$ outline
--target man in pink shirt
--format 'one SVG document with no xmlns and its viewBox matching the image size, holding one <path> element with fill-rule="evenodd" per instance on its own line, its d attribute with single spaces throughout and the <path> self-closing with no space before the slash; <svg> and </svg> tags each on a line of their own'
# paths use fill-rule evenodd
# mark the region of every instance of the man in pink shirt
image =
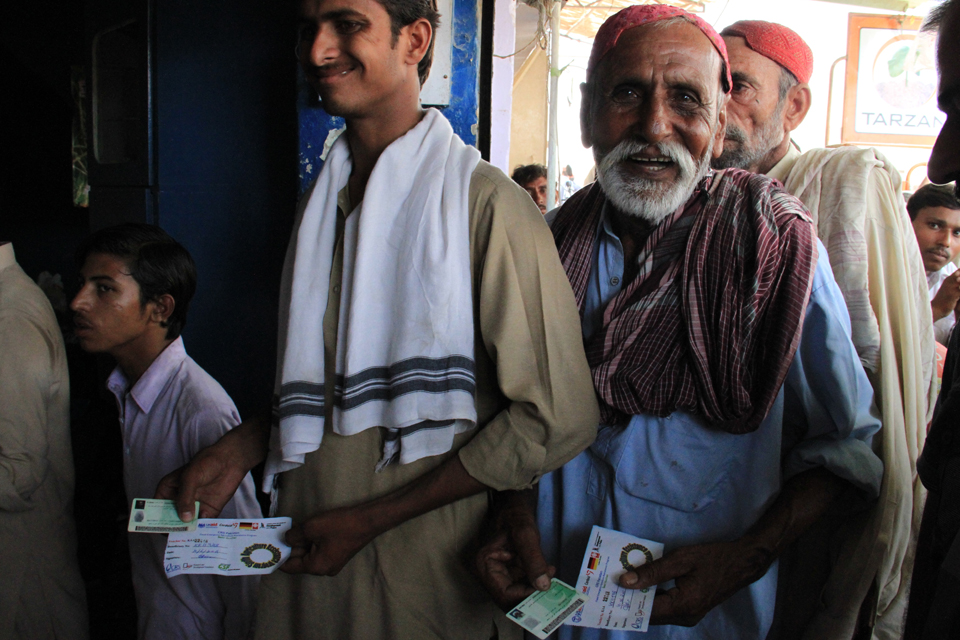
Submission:
<svg viewBox="0 0 960 640">
<path fill-rule="evenodd" d="M 160 228 L 144 224 L 126 224 L 101 230 L 83 241 L 75 257 L 80 268 L 80 290 L 72 302 L 76 335 L 84 351 L 110 354 L 118 362 L 106 385 L 117 398 L 122 432 L 125 487 L 128 501 L 151 497 L 160 478 L 188 462 L 199 450 L 212 444 L 241 421 L 236 408 L 222 387 L 186 354 L 180 334 L 185 323 L 188 305 L 196 287 L 196 268 L 188 252 Z M 131 533 L 129 541 L 134 586 L 138 610 L 138 635 L 141 640 L 177 638 L 245 639 L 253 618 L 258 576 L 228 577 L 205 575 L 182 575 L 167 579 L 163 565 L 166 535 Z M 258 518 L 262 516 L 249 472 L 222 513 L 223 518 Z"/>
</svg>

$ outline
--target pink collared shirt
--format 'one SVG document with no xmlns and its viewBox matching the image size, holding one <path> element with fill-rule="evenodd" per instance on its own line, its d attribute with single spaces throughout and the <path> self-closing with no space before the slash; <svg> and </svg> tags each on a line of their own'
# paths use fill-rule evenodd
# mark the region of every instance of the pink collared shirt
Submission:
<svg viewBox="0 0 960 640">
<path fill-rule="evenodd" d="M 219 384 L 186 354 L 182 340 L 178 338 L 161 353 L 132 388 L 119 366 L 108 378 L 107 387 L 117 398 L 122 432 L 125 488 L 129 505 L 134 498 L 152 498 L 160 478 L 191 460 L 198 451 L 212 444 L 241 421 L 235 405 Z M 252 622 L 259 576 L 227 577 L 208 575 L 180 575 L 168 580 L 162 567 L 167 535 L 130 533 L 129 540 L 133 580 L 138 610 L 138 637 L 142 640 L 178 638 L 230 640 L 245 638 Z M 220 518 L 259 518 L 262 514 L 256 498 L 253 480 L 248 473 L 232 500 L 222 510 Z"/>
</svg>

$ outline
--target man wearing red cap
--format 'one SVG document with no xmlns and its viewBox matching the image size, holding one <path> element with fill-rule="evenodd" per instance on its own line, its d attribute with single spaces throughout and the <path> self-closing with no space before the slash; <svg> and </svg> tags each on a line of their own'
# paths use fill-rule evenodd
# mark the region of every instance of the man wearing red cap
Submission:
<svg viewBox="0 0 960 640">
<path fill-rule="evenodd" d="M 776 558 L 784 547 L 816 519 L 841 491 L 849 490 L 870 501 L 878 492 L 882 468 L 869 443 L 880 423 L 871 415 L 873 392 L 852 344 L 843 300 L 825 260 L 820 260 L 813 226 L 799 202 L 768 178 L 738 170 L 713 172 L 708 163 L 722 151 L 727 93 L 731 87 L 725 46 L 714 30 L 697 17 L 670 6 L 643 5 L 622 10 L 600 28 L 589 60 L 581 113 L 582 142 L 594 152 L 599 180 L 571 197 L 559 211 L 552 227 L 560 255 L 580 308 L 585 347 L 602 413 L 595 445 L 540 481 L 536 530 L 522 494 L 502 495 L 494 536 L 477 557 L 478 570 L 499 604 L 508 605 L 541 585 L 555 562 L 557 577 L 575 584 L 592 526 L 597 525 L 665 543 L 665 556 L 624 573 L 619 585 L 631 590 L 658 586 L 648 638 L 765 638 L 771 626 L 777 586 Z M 562 626 L 559 638 L 633 638 L 631 631 Z"/>
<path fill-rule="evenodd" d="M 911 543 L 920 524 L 915 502 L 921 490 L 912 473 L 936 392 L 934 338 L 924 270 L 900 190 L 901 179 L 894 166 L 875 149 L 848 147 L 810 150 L 802 154 L 789 137 L 806 116 L 812 99 L 808 82 L 813 69 L 813 54 L 799 35 L 783 25 L 757 20 L 735 22 L 721 31 L 730 57 L 733 82 L 723 154 L 714 163 L 715 168 L 737 167 L 776 178 L 809 209 L 828 252 L 833 271 L 850 312 L 853 340 L 862 363 L 869 373 L 881 409 L 883 426 L 879 447 L 887 475 L 880 501 L 860 528 L 848 533 L 849 547 L 835 561 L 823 592 L 803 585 L 811 609 L 795 606 L 790 610 L 813 637 L 851 637 L 862 601 L 869 597 L 868 610 L 876 612 L 876 624 L 895 638 L 901 630 L 912 561 Z M 810 558 L 803 557 L 803 570 L 809 572 Z M 870 627 L 875 623 L 872 612 L 865 621 Z"/>
</svg>

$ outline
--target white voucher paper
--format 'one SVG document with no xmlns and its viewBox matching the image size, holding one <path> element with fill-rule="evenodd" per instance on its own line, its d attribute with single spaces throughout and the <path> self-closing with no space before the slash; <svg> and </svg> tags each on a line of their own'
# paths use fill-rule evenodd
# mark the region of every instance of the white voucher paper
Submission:
<svg viewBox="0 0 960 640">
<path fill-rule="evenodd" d="M 182 574 L 214 574 L 230 576 L 253 575 L 273 573 L 289 556 L 291 549 L 284 541 L 285 532 L 291 528 L 291 517 L 247 520 L 199 519 L 195 531 L 169 533 L 164 559 L 164 568 L 168 578 Z"/>
<path fill-rule="evenodd" d="M 567 621 L 566 625 L 606 629 L 620 629 L 647 632 L 656 586 L 640 590 L 623 588 L 619 584 L 620 577 L 629 570 L 650 561 L 662 557 L 664 545 L 594 525 L 584 556 L 576 586 L 578 593 L 588 601 Z"/>
</svg>

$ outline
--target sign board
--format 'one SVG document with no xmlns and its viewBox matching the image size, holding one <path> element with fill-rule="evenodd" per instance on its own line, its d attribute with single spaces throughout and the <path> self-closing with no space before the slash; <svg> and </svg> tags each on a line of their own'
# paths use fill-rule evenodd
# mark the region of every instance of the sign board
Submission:
<svg viewBox="0 0 960 640">
<path fill-rule="evenodd" d="M 918 33 L 921 21 L 917 17 L 849 14 L 845 95 L 841 143 L 932 147 L 946 117 L 937 107 L 937 92 L 938 80 L 935 62 L 935 35 Z"/>
</svg>

